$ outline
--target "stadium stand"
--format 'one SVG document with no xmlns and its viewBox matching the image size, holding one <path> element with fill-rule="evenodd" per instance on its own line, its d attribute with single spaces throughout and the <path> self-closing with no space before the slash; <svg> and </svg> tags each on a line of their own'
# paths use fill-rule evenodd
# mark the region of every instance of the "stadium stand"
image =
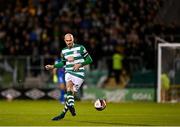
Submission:
<svg viewBox="0 0 180 127">
<path fill-rule="evenodd" d="M 110 59 L 106 64 L 111 65 L 111 60 L 115 47 L 119 46 L 123 51 L 125 58 L 124 67 L 132 79 L 131 81 L 139 84 L 146 83 L 152 84 L 154 81 L 153 77 L 156 64 L 154 56 L 155 50 L 153 41 L 147 41 L 146 36 L 163 35 L 180 34 L 180 27 L 175 21 L 168 26 L 161 21 L 155 20 L 158 16 L 158 12 L 164 4 L 164 0 L 134 0 L 136 1 L 126 0 L 115 1 L 113 0 L 69 0 L 15 0 L 17 1 L 9 0 L 3 0 L 3 6 L 0 13 L 0 56 L 29 56 L 36 59 L 38 55 L 44 56 L 48 56 L 52 55 L 56 56 L 65 45 L 63 41 L 63 37 L 65 33 L 70 32 L 74 33 L 78 43 L 83 43 L 87 48 L 95 61 L 91 67 L 92 70 L 97 70 L 102 59 Z M 142 68 L 152 71 L 144 75 L 142 75 L 142 72 L 134 72 L 128 63 L 130 58 L 137 58 L 137 57 L 141 59 L 142 63 Z M 94 83 L 98 79 L 100 74 L 91 73 L 95 74 L 90 76 L 95 81 L 86 80 Z M 40 63 L 33 58 L 32 64 L 40 66 Z M 141 76 L 143 76 L 145 81 L 141 81 Z M 112 68 L 107 68 L 109 73 Z M 50 61 L 52 60 L 47 60 L 44 64 Z M 37 76 L 41 72 L 37 72 Z M 98 76 L 94 79 L 94 75 Z M 171 37 L 172 40 L 176 38 Z"/>
</svg>

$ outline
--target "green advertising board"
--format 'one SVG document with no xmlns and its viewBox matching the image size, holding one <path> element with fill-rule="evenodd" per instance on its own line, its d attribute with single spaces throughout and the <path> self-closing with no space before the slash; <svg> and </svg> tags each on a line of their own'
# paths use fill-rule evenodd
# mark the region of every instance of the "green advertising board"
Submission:
<svg viewBox="0 0 180 127">
<path fill-rule="evenodd" d="M 85 89 L 84 90 L 84 94 L 83 99 L 86 100 L 93 100 L 99 98 L 103 98 L 108 100 L 106 101 L 113 102 L 118 102 L 135 101 L 155 101 L 155 89 L 153 88 L 133 88 L 117 89 L 111 90 L 98 88 L 96 87 L 89 87 Z"/>
</svg>

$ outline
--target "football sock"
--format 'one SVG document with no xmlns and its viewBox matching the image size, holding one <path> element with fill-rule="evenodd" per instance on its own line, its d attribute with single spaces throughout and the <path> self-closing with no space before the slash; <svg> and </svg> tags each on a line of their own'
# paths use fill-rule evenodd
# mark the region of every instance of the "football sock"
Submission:
<svg viewBox="0 0 180 127">
<path fill-rule="evenodd" d="M 67 96 L 67 92 L 65 95 L 64 93 L 64 98 L 65 102 L 64 107 L 62 114 L 67 114 L 65 113 L 69 110 L 68 109 Z"/>
<path fill-rule="evenodd" d="M 59 99 L 60 102 L 65 102 L 65 96 L 64 98 L 65 94 L 65 90 L 60 90 L 60 95 L 61 95 Z"/>
<path fill-rule="evenodd" d="M 67 106 L 74 106 L 74 97 L 72 92 L 71 91 L 67 91 L 67 93 L 66 102 Z"/>
<path fill-rule="evenodd" d="M 64 108 L 62 113 L 60 114 L 66 114 L 66 113 L 68 110 L 68 106 L 74 106 L 74 97 L 71 91 L 68 91 L 67 94 L 66 99 L 64 100 L 66 100 Z"/>
<path fill-rule="evenodd" d="M 66 114 L 66 113 L 68 110 L 68 108 L 66 104 L 65 105 L 62 113 Z"/>
</svg>

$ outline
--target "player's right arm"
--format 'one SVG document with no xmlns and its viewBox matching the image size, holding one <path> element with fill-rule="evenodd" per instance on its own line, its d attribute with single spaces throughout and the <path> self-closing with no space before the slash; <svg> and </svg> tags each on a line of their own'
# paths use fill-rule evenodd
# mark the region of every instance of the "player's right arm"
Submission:
<svg viewBox="0 0 180 127">
<path fill-rule="evenodd" d="M 60 62 L 58 63 L 53 65 L 49 65 L 49 64 L 45 66 L 46 70 L 51 70 L 55 68 L 62 68 L 64 66 L 64 62 Z"/>
<path fill-rule="evenodd" d="M 50 64 L 46 65 L 45 66 L 46 71 L 47 70 L 51 70 L 54 69 L 54 65 L 48 65 Z"/>
<path fill-rule="evenodd" d="M 62 61 L 57 63 L 56 63 L 53 65 L 49 65 L 49 64 L 45 66 L 46 70 L 51 70 L 55 68 L 62 68 L 65 64 L 65 60 L 63 55 L 61 53 Z"/>
</svg>

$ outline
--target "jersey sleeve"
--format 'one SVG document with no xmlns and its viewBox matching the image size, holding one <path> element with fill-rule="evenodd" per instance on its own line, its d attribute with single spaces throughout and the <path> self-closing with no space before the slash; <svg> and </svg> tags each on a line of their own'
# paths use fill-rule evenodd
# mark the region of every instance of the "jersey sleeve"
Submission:
<svg viewBox="0 0 180 127">
<path fill-rule="evenodd" d="M 61 52 L 60 56 L 62 61 L 65 62 L 66 61 L 63 53 Z"/>
<path fill-rule="evenodd" d="M 81 47 L 82 55 L 85 61 L 82 63 L 82 66 L 84 66 L 92 63 L 93 61 L 91 57 L 88 53 L 85 47 L 83 46 Z"/>
<path fill-rule="evenodd" d="M 61 53 L 60 57 L 61 55 L 61 61 L 58 62 L 57 60 L 54 64 L 55 69 L 56 68 L 62 68 L 65 64 L 65 59 L 63 54 Z"/>
<path fill-rule="evenodd" d="M 85 47 L 83 46 L 81 46 L 82 57 L 83 56 L 85 58 L 89 55 Z"/>
</svg>

